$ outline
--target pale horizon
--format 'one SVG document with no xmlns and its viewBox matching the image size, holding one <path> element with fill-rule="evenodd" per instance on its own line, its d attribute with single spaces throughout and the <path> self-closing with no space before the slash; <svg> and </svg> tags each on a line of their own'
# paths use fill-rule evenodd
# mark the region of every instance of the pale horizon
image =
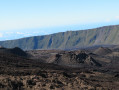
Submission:
<svg viewBox="0 0 119 90">
<path fill-rule="evenodd" d="M 62 0 L 58 1 L 54 0 L 18 0 L 20 1 L 12 0 L 3 0 L 5 1 L 0 1 L 0 40 L 8 40 L 21 38 L 25 37 L 41 35 L 45 35 L 59 32 L 63 32 L 71 30 L 82 30 L 94 28 L 103 26 L 114 25 L 118 25 L 119 23 L 119 11 L 118 13 L 119 6 L 118 8 L 119 1 L 117 0 L 96 0 L 98 1 L 92 0 L 88 1 L 76 0 Z"/>
</svg>

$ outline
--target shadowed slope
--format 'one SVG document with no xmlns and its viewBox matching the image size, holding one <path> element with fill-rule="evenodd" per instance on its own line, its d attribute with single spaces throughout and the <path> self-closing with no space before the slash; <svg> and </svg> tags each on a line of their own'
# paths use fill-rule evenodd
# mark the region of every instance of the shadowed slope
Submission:
<svg viewBox="0 0 119 90">
<path fill-rule="evenodd" d="M 100 55 L 105 55 L 113 52 L 108 48 L 101 47 L 94 51 L 95 54 Z"/>
<path fill-rule="evenodd" d="M 1 47 L 0 50 L 1 53 L 10 54 L 14 54 L 20 56 L 27 57 L 27 53 L 25 52 L 21 49 L 17 47 L 8 49 L 3 47 Z"/>
</svg>

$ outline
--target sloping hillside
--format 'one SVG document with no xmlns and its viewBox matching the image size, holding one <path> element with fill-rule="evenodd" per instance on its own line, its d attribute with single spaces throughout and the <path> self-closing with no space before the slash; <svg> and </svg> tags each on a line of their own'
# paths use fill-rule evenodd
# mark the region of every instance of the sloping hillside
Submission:
<svg viewBox="0 0 119 90">
<path fill-rule="evenodd" d="M 14 54 L 19 56 L 26 57 L 28 56 L 27 53 L 26 53 L 21 49 L 17 47 L 13 48 L 8 48 L 10 49 L 2 47 L 0 49 L 0 53 L 3 53 L 7 55 L 8 54 Z"/>
<path fill-rule="evenodd" d="M 112 52 L 109 48 L 105 48 L 101 47 L 97 49 L 97 51 L 96 49 L 94 53 L 98 55 L 105 55 L 109 53 L 113 53 Z"/>
<path fill-rule="evenodd" d="M 35 49 L 63 49 L 76 48 L 88 46 L 97 45 L 118 45 L 119 43 L 119 39 L 118 41 L 119 35 L 119 25 L 114 25 L 116 26 L 106 26 L 94 29 L 86 30 L 72 31 L 62 32 L 54 34 L 41 36 L 37 36 L 24 38 L 15 40 L 3 41 L 0 42 L 0 45 L 8 48 L 19 47 L 26 50 Z"/>
</svg>

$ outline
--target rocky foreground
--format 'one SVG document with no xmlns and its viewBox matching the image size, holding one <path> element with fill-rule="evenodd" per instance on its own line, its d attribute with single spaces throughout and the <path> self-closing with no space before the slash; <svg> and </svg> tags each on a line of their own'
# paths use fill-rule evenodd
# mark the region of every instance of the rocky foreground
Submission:
<svg viewBox="0 0 119 90">
<path fill-rule="evenodd" d="M 119 75 L 114 75 L 106 74 L 99 72 L 92 71 L 88 72 L 89 71 L 81 72 L 77 71 L 73 72 L 55 71 L 51 70 L 47 71 L 49 70 L 45 71 L 41 71 L 35 75 L 36 74 L 32 75 L 17 76 L 9 75 L 0 75 L 0 89 L 5 90 L 3 89 L 10 90 L 119 90 Z"/>
<path fill-rule="evenodd" d="M 110 49 L 104 48 L 100 48 L 95 50 L 75 51 L 70 51 L 50 50 L 39 50 L 29 51 L 25 52 L 18 48 L 11 49 L 1 48 L 0 51 L 0 90 L 119 90 L 119 66 L 118 68 L 119 62 L 119 55 L 118 49 Z M 103 51 L 105 53 L 99 53 Z"/>
</svg>

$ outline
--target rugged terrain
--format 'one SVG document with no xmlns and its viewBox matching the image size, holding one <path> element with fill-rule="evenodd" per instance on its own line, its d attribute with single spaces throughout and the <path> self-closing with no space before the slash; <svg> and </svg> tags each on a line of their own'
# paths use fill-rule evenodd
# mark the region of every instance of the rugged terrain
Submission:
<svg viewBox="0 0 119 90">
<path fill-rule="evenodd" d="M 8 49 L 3 47 L 0 48 L 0 89 L 3 90 L 54 90 L 119 90 L 119 46 L 115 46 L 111 47 L 97 47 L 70 51 L 60 50 L 34 50 L 24 51 L 21 49 L 17 47 Z"/>
<path fill-rule="evenodd" d="M 38 36 L 30 37 L 14 40 L 4 41 L 0 41 L 0 45 L 1 45 L 8 48 L 20 47 L 20 48 L 25 50 L 40 49 L 70 49 L 80 48 L 92 46 L 97 45 L 119 45 L 119 39 L 118 41 L 119 35 L 119 25 L 115 25 L 111 26 L 106 26 L 98 28 L 87 30 L 70 31 L 57 33 L 49 35 Z"/>
</svg>

